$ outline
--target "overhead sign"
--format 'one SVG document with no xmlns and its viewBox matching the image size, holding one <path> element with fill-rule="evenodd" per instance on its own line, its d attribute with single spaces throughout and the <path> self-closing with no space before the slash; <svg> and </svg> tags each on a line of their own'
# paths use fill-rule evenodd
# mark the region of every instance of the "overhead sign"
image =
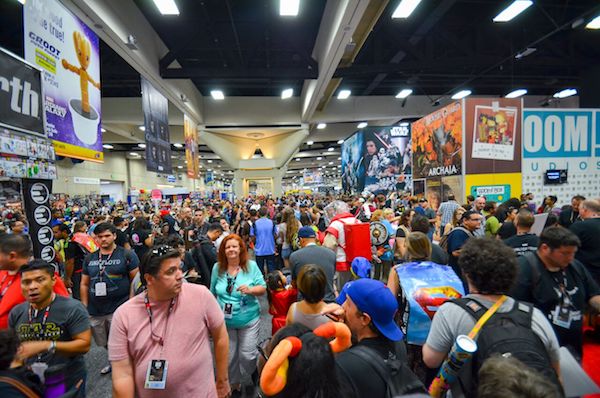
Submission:
<svg viewBox="0 0 600 398">
<path fill-rule="evenodd" d="M 24 7 L 24 45 L 25 59 L 43 70 L 44 88 L 44 107 L 46 115 L 46 133 L 53 142 L 57 155 L 99 162 L 103 162 L 102 136 L 100 123 L 101 119 L 100 64 L 99 40 L 95 33 L 79 19 L 68 11 L 58 0 L 27 0 Z"/>
<path fill-rule="evenodd" d="M 43 92 L 42 94 L 41 72 L 19 57 L 0 48 L 0 125 L 31 134 L 45 136 L 44 125 L 44 113 L 42 105 Z"/>
<path fill-rule="evenodd" d="M 55 251 L 53 245 L 53 232 L 49 224 L 51 217 L 49 206 L 52 183 L 50 180 L 28 179 L 24 179 L 22 183 L 23 198 L 24 202 L 26 215 L 29 222 L 29 233 L 33 245 L 34 257 L 43 259 L 52 263 L 55 259 Z"/>
<path fill-rule="evenodd" d="M 170 174 L 172 172 L 171 149 L 168 119 L 168 100 L 143 77 L 141 77 L 142 97 L 142 106 L 144 115 L 145 137 L 146 147 L 145 151 L 146 157 L 146 169 L 150 171 Z"/>
<path fill-rule="evenodd" d="M 100 179 L 98 178 L 84 177 L 73 177 L 73 180 L 75 184 L 82 184 L 95 185 L 99 185 L 100 183 Z"/>
</svg>

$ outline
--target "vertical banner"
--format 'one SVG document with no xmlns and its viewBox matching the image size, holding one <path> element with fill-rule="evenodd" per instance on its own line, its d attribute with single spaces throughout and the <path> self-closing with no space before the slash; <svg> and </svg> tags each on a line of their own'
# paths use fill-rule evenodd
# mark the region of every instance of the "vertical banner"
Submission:
<svg viewBox="0 0 600 398">
<path fill-rule="evenodd" d="M 43 69 L 45 98 L 44 103 L 46 115 L 46 130 L 48 137 L 52 140 L 57 155 L 103 163 L 102 137 L 100 124 L 101 118 L 100 65 L 98 37 L 84 23 L 71 13 L 57 0 L 28 0 L 24 7 L 24 47 L 26 60 Z"/>
<path fill-rule="evenodd" d="M 342 187 L 344 192 L 349 193 L 353 193 L 362 192 L 364 188 L 365 169 L 362 161 L 363 159 L 363 132 L 358 132 L 353 135 L 344 141 L 341 148 L 342 156 L 341 162 L 342 166 Z"/>
<path fill-rule="evenodd" d="M 52 263 L 55 259 L 55 251 L 53 245 L 54 236 L 50 223 L 51 218 L 50 201 L 50 195 L 53 183 L 49 180 L 29 179 L 22 179 L 22 190 L 26 216 L 29 223 L 29 232 L 33 245 L 34 258 L 39 258 Z"/>
<path fill-rule="evenodd" d="M 199 169 L 198 146 L 198 133 L 195 122 L 186 115 L 184 113 L 184 129 L 185 149 L 185 153 L 187 164 L 187 177 L 194 179 L 199 179 Z"/>
<path fill-rule="evenodd" d="M 142 105 L 144 116 L 145 135 L 146 147 L 146 169 L 149 171 L 171 174 L 172 168 L 170 138 L 168 122 L 168 100 L 143 77 L 141 77 L 142 99 Z"/>
</svg>

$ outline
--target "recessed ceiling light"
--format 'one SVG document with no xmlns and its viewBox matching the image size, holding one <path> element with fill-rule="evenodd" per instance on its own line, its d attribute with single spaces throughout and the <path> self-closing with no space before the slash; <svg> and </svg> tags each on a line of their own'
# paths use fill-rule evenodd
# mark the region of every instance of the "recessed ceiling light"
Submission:
<svg viewBox="0 0 600 398">
<path fill-rule="evenodd" d="M 139 127 L 138 125 L 138 129 L 142 131 L 145 131 L 145 126 L 144 125 L 140 125 Z"/>
<path fill-rule="evenodd" d="M 211 159 L 207 160 L 207 163 L 213 163 L 213 160 L 209 160 Z"/>
<path fill-rule="evenodd" d="M 321 159 L 322 161 L 322 157 L 317 157 L 316 160 L 320 161 Z"/>
<path fill-rule="evenodd" d="M 139 154 L 135 152 L 130 152 L 129 155 L 134 156 L 139 156 Z"/>
<path fill-rule="evenodd" d="M 114 149 L 114 146 L 113 146 L 109 144 L 104 144 L 102 145 L 104 149 Z"/>
<path fill-rule="evenodd" d="M 524 95 L 528 93 L 527 89 L 516 89 L 506 95 L 505 98 L 517 98 Z"/>
<path fill-rule="evenodd" d="M 368 123 L 366 122 L 362 122 L 358 124 L 357 127 L 357 128 L 361 129 L 367 127 L 368 125 Z"/>
<path fill-rule="evenodd" d="M 177 6 L 174 0 L 153 0 L 160 13 L 163 15 L 179 15 L 179 11 Z"/>
<path fill-rule="evenodd" d="M 283 99 L 287 99 L 292 97 L 294 92 L 295 91 L 291 88 L 290 88 L 283 90 L 281 94 L 281 98 Z"/>
<path fill-rule="evenodd" d="M 300 161 L 300 158 L 296 158 L 295 161 L 298 161 L 296 162 Z"/>
<path fill-rule="evenodd" d="M 338 156 L 337 160 L 341 160 L 343 158 L 339 157 Z"/>
<path fill-rule="evenodd" d="M 105 128 L 101 128 L 101 132 L 104 133 L 106 132 L 106 129 Z"/>
<path fill-rule="evenodd" d="M 531 6 L 534 2 L 530 0 L 516 0 L 506 8 L 495 17 L 493 19 L 494 22 L 506 22 L 511 20 Z"/>
<path fill-rule="evenodd" d="M 327 123 L 318 123 L 317 128 L 318 129 L 325 129 L 327 125 L 325 124 Z"/>
<path fill-rule="evenodd" d="M 144 143 L 138 143 L 137 146 L 141 148 L 146 148 L 146 144 Z"/>
<path fill-rule="evenodd" d="M 408 127 L 410 123 L 408 122 L 401 122 L 399 125 L 399 126 L 404 127 Z"/>
<path fill-rule="evenodd" d="M 408 18 L 419 4 L 422 0 L 401 0 L 399 4 L 392 15 L 392 19 L 403 18 Z"/>
<path fill-rule="evenodd" d="M 213 99 L 218 100 L 224 100 L 225 97 L 223 91 L 219 90 L 213 90 L 210 92 Z"/>
<path fill-rule="evenodd" d="M 345 140 L 341 139 L 337 141 L 337 144 L 342 144 L 345 142 L 343 141 Z"/>
<path fill-rule="evenodd" d="M 337 98 L 340 99 L 347 99 L 351 94 L 351 90 L 346 90 L 346 89 L 344 90 L 340 90 L 338 93 Z"/>
<path fill-rule="evenodd" d="M 554 94 L 553 96 L 554 98 L 558 98 L 560 99 L 572 96 L 577 94 L 577 90 L 572 88 L 568 88 L 570 89 L 565 89 L 561 91 Z"/>
<path fill-rule="evenodd" d="M 183 144 L 179 143 L 174 143 L 173 146 L 177 148 L 182 148 L 183 146 Z"/>
<path fill-rule="evenodd" d="M 280 16 L 297 16 L 299 12 L 299 6 L 300 0 L 280 0 Z"/>
<path fill-rule="evenodd" d="M 453 95 L 451 98 L 455 100 L 461 99 L 466 97 L 470 95 L 473 92 L 470 90 L 461 90 Z"/>
<path fill-rule="evenodd" d="M 307 141 L 306 144 L 309 145 L 309 146 L 314 144 L 314 141 Z"/>
<path fill-rule="evenodd" d="M 327 164 L 332 165 L 333 163 L 333 161 L 331 161 Z"/>
<path fill-rule="evenodd" d="M 179 169 L 182 169 L 184 167 L 180 165 L 176 167 Z"/>
<path fill-rule="evenodd" d="M 403 99 L 407 97 L 412 94 L 413 90 L 411 89 L 403 89 L 394 97 L 396 98 Z"/>
<path fill-rule="evenodd" d="M 585 27 L 587 29 L 600 29 L 600 15 L 599 15 L 589 22 Z"/>
<path fill-rule="evenodd" d="M 334 151 L 334 148 L 333 147 L 329 147 L 328 150 L 330 152 Z"/>
</svg>

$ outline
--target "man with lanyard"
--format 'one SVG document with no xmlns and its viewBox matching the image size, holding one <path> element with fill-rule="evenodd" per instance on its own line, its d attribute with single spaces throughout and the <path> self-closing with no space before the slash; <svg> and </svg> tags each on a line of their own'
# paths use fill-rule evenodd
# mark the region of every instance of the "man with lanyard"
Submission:
<svg viewBox="0 0 600 398">
<path fill-rule="evenodd" d="M 20 286 L 21 278 L 19 271 L 21 267 L 27 264 L 32 255 L 32 244 L 30 240 L 26 235 L 4 235 L 0 241 L 0 329 L 8 328 L 8 318 L 10 310 L 21 303 L 25 302 Z M 58 275 L 54 287 L 54 292 L 63 296 L 68 296 L 68 292 L 63 282 Z"/>
<path fill-rule="evenodd" d="M 146 256 L 140 268 L 147 291 L 136 296 L 121 306 L 115 313 L 109 341 L 109 358 L 114 368 L 113 377 L 113 398 L 128 397 L 227 397 L 230 393 L 228 374 L 228 362 L 229 340 L 223 314 L 216 300 L 207 288 L 201 285 L 183 283 L 179 252 L 168 246 L 160 246 L 150 250 L 150 255 Z M 212 361 L 210 338 L 214 344 L 215 365 Z"/>
<path fill-rule="evenodd" d="M 77 397 L 85 397 L 85 383 L 86 376 L 84 354 L 89 351 L 91 343 L 90 323 L 87 312 L 81 303 L 74 299 L 57 295 L 53 291 L 57 278 L 52 265 L 42 260 L 34 260 L 20 268 L 22 293 L 28 302 L 20 304 L 12 309 L 9 316 L 9 327 L 16 332 L 21 343 L 17 360 L 25 362 L 43 383 L 46 369 L 52 367 L 62 374 L 66 391 L 78 389 Z"/>
<path fill-rule="evenodd" d="M 113 314 L 118 307 L 130 298 L 130 284 L 138 270 L 139 260 L 134 252 L 115 245 L 116 233 L 116 228 L 113 224 L 106 222 L 98 225 L 94 230 L 100 245 L 99 250 L 91 254 L 84 260 L 81 285 L 81 301 L 88 309 L 94 340 L 98 346 L 107 347 L 108 336 Z M 111 369 L 109 364 L 100 371 L 103 375 L 109 373 Z"/>
<path fill-rule="evenodd" d="M 600 201 L 596 200 L 584 200 L 579 207 L 579 216 L 583 221 L 572 224 L 569 228 L 581 240 L 581 245 L 575 256 L 587 269 L 594 278 L 596 283 L 600 285 Z"/>
<path fill-rule="evenodd" d="M 454 228 L 450 233 L 447 240 L 448 264 L 463 281 L 466 293 L 469 290 L 465 280 L 462 276 L 461 270 L 458 264 L 458 259 L 460 255 L 462 246 L 470 239 L 474 237 L 475 232 L 479 229 L 482 223 L 482 217 L 478 212 L 471 210 L 464 212 L 461 220 L 462 226 Z"/>
<path fill-rule="evenodd" d="M 596 312 L 600 311 L 600 288 L 588 271 L 575 257 L 580 241 L 578 237 L 568 230 L 562 227 L 549 227 L 542 232 L 537 251 L 518 258 L 520 269 L 518 281 L 511 294 L 516 299 L 529 302 L 541 310 L 550 321 L 561 345 L 567 347 L 579 361 L 582 357 L 583 343 L 583 328 L 582 315 L 587 303 Z"/>
</svg>

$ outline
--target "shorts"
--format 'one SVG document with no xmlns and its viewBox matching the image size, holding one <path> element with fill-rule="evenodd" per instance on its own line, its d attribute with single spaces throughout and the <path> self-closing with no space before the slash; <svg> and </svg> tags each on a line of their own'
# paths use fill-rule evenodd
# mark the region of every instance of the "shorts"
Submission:
<svg viewBox="0 0 600 398">
<path fill-rule="evenodd" d="M 281 253 L 282 258 L 286 260 L 289 259 L 290 256 L 292 252 L 292 249 L 288 247 L 289 248 L 282 248 Z"/>
<path fill-rule="evenodd" d="M 90 323 L 94 340 L 97 345 L 103 347 L 107 348 L 108 337 L 112 320 L 113 314 L 98 316 L 90 316 Z"/>
</svg>

